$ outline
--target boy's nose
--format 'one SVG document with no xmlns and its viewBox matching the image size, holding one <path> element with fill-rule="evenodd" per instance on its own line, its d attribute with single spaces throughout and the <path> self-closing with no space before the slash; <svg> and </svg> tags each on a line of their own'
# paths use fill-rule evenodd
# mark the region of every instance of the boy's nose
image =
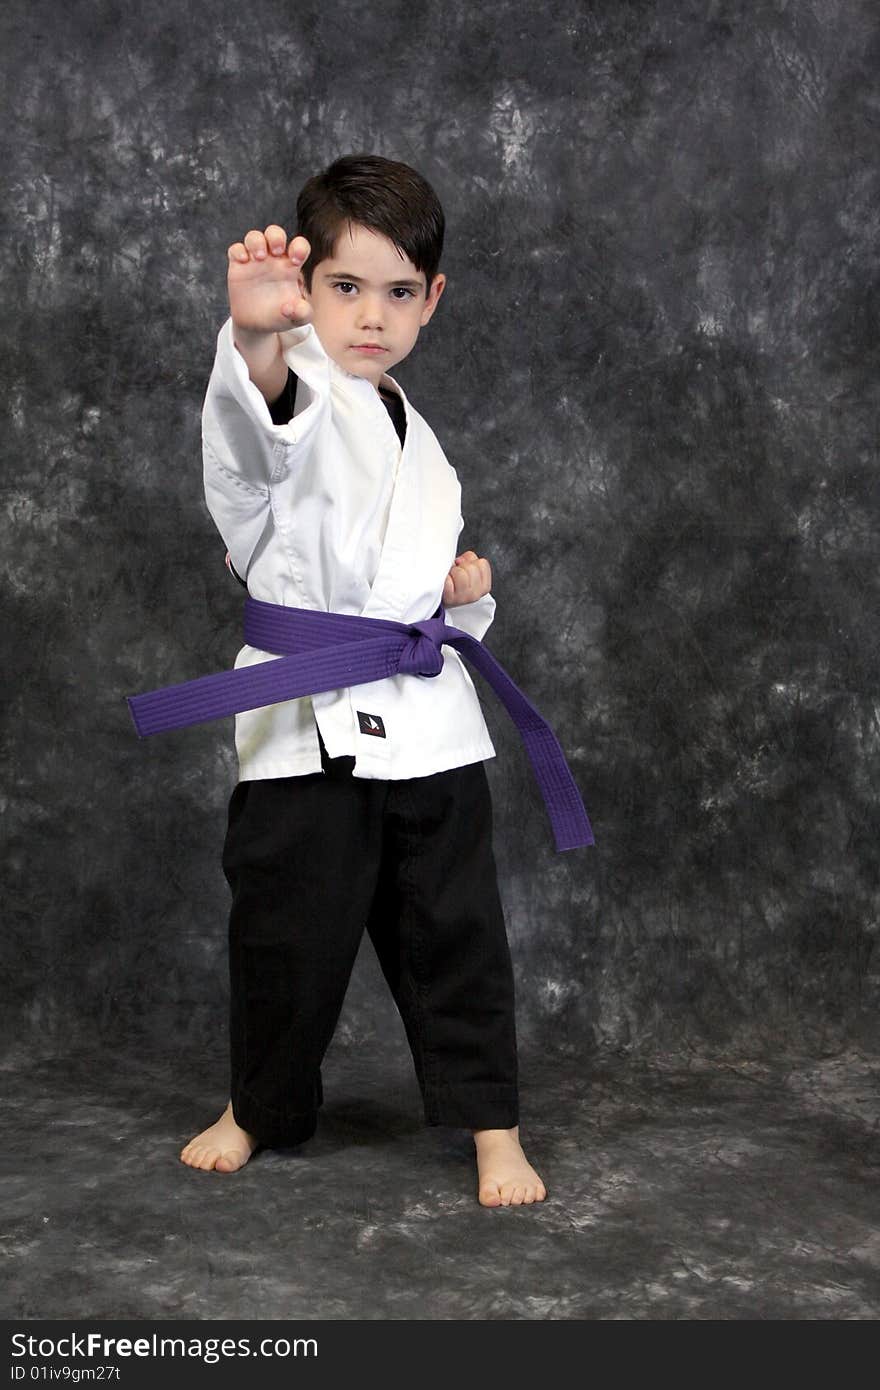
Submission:
<svg viewBox="0 0 880 1390">
<path fill-rule="evenodd" d="M 360 313 L 359 322 L 365 326 L 374 326 L 381 324 L 382 316 L 379 301 L 374 301 L 363 297 L 360 303 Z"/>
</svg>

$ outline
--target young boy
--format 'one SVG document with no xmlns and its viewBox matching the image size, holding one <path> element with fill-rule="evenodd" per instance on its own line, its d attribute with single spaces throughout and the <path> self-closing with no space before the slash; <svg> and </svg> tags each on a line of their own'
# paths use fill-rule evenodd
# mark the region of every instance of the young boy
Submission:
<svg viewBox="0 0 880 1390">
<path fill-rule="evenodd" d="M 492 850 L 492 808 L 483 760 L 495 754 L 472 681 L 458 654 L 447 645 L 441 670 L 432 676 L 403 674 L 244 711 L 235 716 L 239 777 L 230 799 L 222 866 L 230 886 L 231 1100 L 219 1120 L 184 1146 L 179 1157 L 192 1167 L 233 1173 L 245 1164 L 256 1147 L 296 1144 L 313 1135 L 322 1098 L 320 1065 L 334 1030 L 365 925 L 405 1025 L 429 1124 L 461 1125 L 475 1137 L 479 1202 L 489 1206 L 541 1202 L 547 1191 L 519 1144 L 513 975 Z M 412 623 L 429 616 L 441 600 L 460 629 L 480 639 L 495 615 L 489 562 L 468 550 L 451 562 L 462 526 L 459 483 L 434 434 L 388 371 L 408 356 L 437 306 L 447 280 L 438 271 L 444 228 L 443 211 L 430 185 L 410 167 L 374 155 L 341 157 L 304 186 L 297 201 L 298 234 L 291 240 L 278 224 L 252 231 L 228 248 L 229 318 L 221 329 L 203 411 L 204 476 L 207 505 L 228 549 L 227 563 L 253 597 L 274 604 Z M 236 669 L 276 658 L 248 644 L 238 654 Z"/>
</svg>

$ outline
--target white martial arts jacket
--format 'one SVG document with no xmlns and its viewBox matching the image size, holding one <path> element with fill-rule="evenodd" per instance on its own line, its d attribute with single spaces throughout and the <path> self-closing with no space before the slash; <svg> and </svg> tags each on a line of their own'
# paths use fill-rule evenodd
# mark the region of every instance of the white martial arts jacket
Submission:
<svg viewBox="0 0 880 1390">
<path fill-rule="evenodd" d="M 385 405 L 371 383 L 346 371 L 326 354 L 311 322 L 280 334 L 284 358 L 298 379 L 293 419 L 277 426 L 234 341 L 231 317 L 222 326 L 202 412 L 205 501 L 236 569 L 254 598 L 274 603 L 407 622 L 428 619 L 437 609 L 463 526 L 460 483 L 434 433 L 393 378 L 385 374 L 381 383 L 402 397 L 407 422 L 403 449 Z M 454 648 L 443 644 L 444 666 L 436 677 L 400 674 L 357 686 L 305 696 L 235 715 L 235 735 L 240 781 L 322 772 L 316 721 L 330 757 L 354 755 L 354 777 L 396 779 L 422 776 L 496 756 L 477 693 L 465 664 Z M 448 609 L 446 621 L 480 640 L 493 620 L 496 600 L 489 593 L 476 602 Z M 277 658 L 245 644 L 235 658 L 235 668 Z"/>
</svg>

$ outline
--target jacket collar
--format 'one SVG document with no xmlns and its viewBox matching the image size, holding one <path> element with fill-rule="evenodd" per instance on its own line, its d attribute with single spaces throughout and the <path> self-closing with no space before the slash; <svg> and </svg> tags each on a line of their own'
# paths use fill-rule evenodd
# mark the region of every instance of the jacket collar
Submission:
<svg viewBox="0 0 880 1390">
<path fill-rule="evenodd" d="M 378 395 L 370 383 L 343 368 L 328 355 L 322 345 L 313 324 L 309 322 L 279 334 L 285 360 L 293 371 L 322 396 L 330 393 L 331 382 L 345 390 L 361 395 L 368 391 L 374 395 Z M 399 395 L 402 400 L 409 420 L 409 405 L 406 395 L 398 382 L 387 373 L 383 373 L 381 384 Z"/>
</svg>

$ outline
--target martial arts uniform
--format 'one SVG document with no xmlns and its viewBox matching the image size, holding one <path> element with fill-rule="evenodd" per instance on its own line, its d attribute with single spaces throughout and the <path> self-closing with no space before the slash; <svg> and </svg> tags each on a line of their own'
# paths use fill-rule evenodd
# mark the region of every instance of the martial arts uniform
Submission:
<svg viewBox="0 0 880 1390">
<path fill-rule="evenodd" d="M 287 364 L 298 379 L 293 419 L 277 425 L 233 342 L 232 320 L 222 326 L 202 414 L 205 495 L 209 511 L 251 596 L 277 604 L 410 622 L 430 617 L 441 601 L 445 579 L 454 562 L 462 527 L 460 483 L 433 432 L 391 376 L 381 382 L 400 396 L 407 420 L 402 446 L 387 409 L 371 383 L 344 370 L 325 353 L 311 323 L 280 335 Z M 476 691 L 461 656 L 446 644 L 442 671 L 430 679 L 403 674 L 249 710 L 235 716 L 240 778 L 246 780 L 321 771 L 318 729 L 331 756 L 355 755 L 354 777 L 393 779 L 424 775 L 496 756 Z M 457 628 L 481 640 L 495 615 L 495 598 L 490 595 L 448 611 Z M 235 668 L 273 659 L 272 653 L 245 645 L 236 657 Z"/>
<path fill-rule="evenodd" d="M 453 649 L 445 645 L 442 671 L 430 677 L 399 674 L 236 714 L 239 780 L 230 798 L 223 868 L 230 886 L 231 1095 L 236 1121 L 266 1144 L 297 1143 L 313 1134 L 323 1096 L 320 1065 L 333 1034 L 364 928 L 368 930 L 407 1032 L 428 1124 L 508 1128 L 519 1122 L 513 974 L 492 846 L 492 806 L 483 759 L 496 755 L 469 672 Z M 389 399 L 327 357 L 311 324 L 280 335 L 289 372 L 287 388 L 271 409 L 250 379 L 227 320 L 220 332 L 202 416 L 206 503 L 228 549 L 230 566 L 254 597 L 270 603 L 414 622 L 436 611 L 463 526 L 460 484 L 435 436 L 392 377 L 381 379 Z M 493 597 L 449 610 L 454 626 L 479 639 L 493 620 Z M 236 658 L 236 668 L 275 658 L 247 645 Z"/>
</svg>

